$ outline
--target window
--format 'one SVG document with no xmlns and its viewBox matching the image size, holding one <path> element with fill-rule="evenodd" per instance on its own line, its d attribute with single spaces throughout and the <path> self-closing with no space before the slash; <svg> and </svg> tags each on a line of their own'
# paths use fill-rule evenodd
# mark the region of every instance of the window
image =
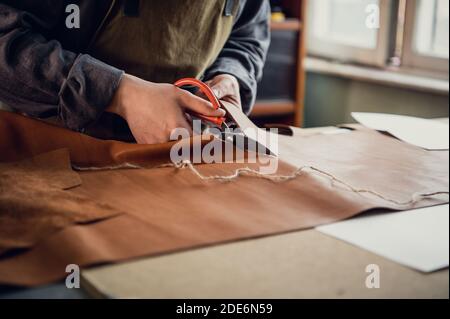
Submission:
<svg viewBox="0 0 450 319">
<path fill-rule="evenodd" d="M 337 44 L 352 46 L 360 48 L 375 49 L 377 44 L 377 30 L 365 27 L 365 18 L 364 14 L 359 14 L 365 12 L 365 8 L 371 3 L 379 5 L 379 1 L 367 0 L 347 0 L 343 1 L 331 0 L 314 0 L 311 4 L 315 19 L 312 20 L 313 26 L 311 29 L 314 36 L 322 40 Z"/>
<path fill-rule="evenodd" d="M 425 70 L 438 71 L 448 73 L 449 47 L 449 0 L 408 0 L 406 3 L 405 28 L 405 36 L 403 60 L 403 64 L 408 67 L 419 68 Z"/>
<path fill-rule="evenodd" d="M 334 59 L 348 61 L 377 65 L 383 65 L 389 57 L 390 43 L 386 39 L 391 30 L 391 25 L 390 21 L 392 12 L 390 0 L 314 0 L 309 2 L 309 37 L 308 41 L 309 53 Z"/>
<path fill-rule="evenodd" d="M 311 55 L 342 61 L 384 67 L 389 65 L 394 61 L 396 65 L 400 65 L 405 68 L 437 72 L 448 78 L 449 42 L 449 0 L 313 0 L 309 2 L 308 27 L 308 50 Z"/>
<path fill-rule="evenodd" d="M 415 37 L 413 42 L 415 51 L 422 55 L 445 58 L 449 58 L 449 46 L 448 32 L 445 31 L 449 28 L 449 0 L 432 0 L 424 1 L 422 0 L 418 2 L 415 27 L 414 28 Z"/>
</svg>

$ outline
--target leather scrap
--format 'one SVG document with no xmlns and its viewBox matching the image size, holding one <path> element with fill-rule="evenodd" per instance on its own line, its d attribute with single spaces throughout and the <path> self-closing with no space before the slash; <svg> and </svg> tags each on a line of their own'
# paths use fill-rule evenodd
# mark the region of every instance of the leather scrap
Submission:
<svg viewBox="0 0 450 319">
<path fill-rule="evenodd" d="M 43 238 L 74 223 L 87 223 L 101 220 L 118 215 L 118 211 L 108 206 L 93 201 L 86 197 L 67 191 L 71 189 L 80 186 L 82 182 L 79 175 L 71 169 L 69 155 L 67 150 L 61 149 L 18 162 L 8 163 L 0 163 L 0 256 L 11 249 L 22 249 L 31 247 Z"/>
<path fill-rule="evenodd" d="M 169 167 L 148 169 L 93 170 L 79 172 L 83 184 L 67 192 L 107 203 L 125 214 L 96 223 L 68 227 L 44 239 L 32 249 L 20 255 L 0 260 L 0 283 L 33 286 L 64 278 L 66 264 L 77 264 L 84 267 L 106 263 L 113 263 L 140 257 L 157 255 L 204 246 L 309 228 L 346 219 L 371 209 L 380 208 L 403 210 L 448 203 L 448 195 L 430 196 L 408 205 L 397 205 L 374 196 L 355 193 L 318 174 L 306 172 L 295 179 L 280 183 L 252 177 L 241 177 L 231 182 L 207 181 L 197 178 L 190 170 Z M 347 134 L 280 137 L 280 159 L 278 173 L 287 175 L 302 165 L 312 165 L 332 174 L 357 188 L 370 189 L 400 202 L 407 202 L 416 194 L 448 191 L 448 152 L 428 152 L 371 130 L 356 128 Z M 74 162 L 85 167 L 128 163 L 154 167 L 167 161 L 171 143 L 149 146 L 97 140 L 83 135 L 47 125 L 41 122 L 0 112 L 0 131 L 15 139 L 13 146 L 0 135 L 0 150 L 8 152 L 3 157 L 16 159 L 46 150 L 68 147 Z M 259 164 L 224 163 L 195 166 L 204 175 L 229 175 L 242 166 L 257 169 Z"/>
</svg>

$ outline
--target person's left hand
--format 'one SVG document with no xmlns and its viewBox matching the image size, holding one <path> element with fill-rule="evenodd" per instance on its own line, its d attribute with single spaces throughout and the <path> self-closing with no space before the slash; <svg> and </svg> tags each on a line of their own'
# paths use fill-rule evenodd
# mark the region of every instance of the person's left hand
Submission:
<svg viewBox="0 0 450 319">
<path fill-rule="evenodd" d="M 242 106 L 240 94 L 240 88 L 238 80 L 234 76 L 227 74 L 220 74 L 215 77 L 211 80 L 204 82 L 209 86 L 210 86 L 217 98 L 224 101 L 228 102 L 232 104 L 241 110 L 242 110 Z"/>
</svg>

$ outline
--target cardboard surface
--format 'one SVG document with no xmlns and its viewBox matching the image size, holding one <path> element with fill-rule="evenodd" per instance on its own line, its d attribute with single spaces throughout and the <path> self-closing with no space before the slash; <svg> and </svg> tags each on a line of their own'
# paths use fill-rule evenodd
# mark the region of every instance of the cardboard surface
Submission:
<svg viewBox="0 0 450 319">
<path fill-rule="evenodd" d="M 449 267 L 449 205 L 439 205 L 410 211 L 379 214 L 359 217 L 325 226 L 317 227 L 318 231 L 380 255 L 404 265 L 425 272 L 430 272 Z"/>
<path fill-rule="evenodd" d="M 380 131 L 388 132 L 390 134 L 406 142 L 428 150 L 449 150 L 449 125 L 438 121 L 414 117 L 390 114 L 370 113 L 356 113 L 352 113 L 353 118 L 360 123 L 370 128 Z"/>
<path fill-rule="evenodd" d="M 313 230 L 309 230 L 253 240 L 239 242 L 213 247 L 200 249 L 158 257 L 144 259 L 127 263 L 103 267 L 82 271 L 82 287 L 97 297 L 124 298 L 309 298 L 449 298 L 449 271 L 445 270 L 425 275 Z M 366 287 L 366 267 L 371 264 L 377 264 L 380 269 L 380 289 L 370 289 Z"/>
</svg>

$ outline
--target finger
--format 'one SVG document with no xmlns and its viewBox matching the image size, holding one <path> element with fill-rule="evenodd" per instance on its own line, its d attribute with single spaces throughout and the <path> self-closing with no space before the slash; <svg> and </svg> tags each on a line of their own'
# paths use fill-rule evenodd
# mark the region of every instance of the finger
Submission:
<svg viewBox="0 0 450 319">
<path fill-rule="evenodd" d="M 201 120 L 193 118 L 189 113 L 185 113 L 185 116 L 192 129 L 192 136 L 201 135 L 202 135 L 202 129 Z"/>
<path fill-rule="evenodd" d="M 193 119 L 191 115 L 187 113 L 184 113 L 185 117 L 188 122 L 188 123 L 192 123 Z"/>
<path fill-rule="evenodd" d="M 195 95 L 200 97 L 206 100 L 208 100 L 208 97 L 202 92 L 204 91 L 199 90 L 198 91 Z M 206 82 L 205 84 L 207 84 Z"/>
<path fill-rule="evenodd" d="M 214 109 L 210 101 L 208 101 L 190 93 L 186 91 L 180 90 L 179 99 L 180 97 L 180 102 L 184 108 L 206 116 L 220 117 L 225 116 L 226 112 L 222 109 Z"/>
<path fill-rule="evenodd" d="M 222 78 L 222 80 L 215 82 L 213 81 L 211 84 L 211 88 L 214 93 L 218 99 L 221 99 L 227 96 L 234 95 L 235 95 L 235 92 L 232 79 L 227 78 Z"/>
<path fill-rule="evenodd" d="M 178 140 L 192 136 L 192 128 L 191 126 L 184 117 L 182 117 L 178 118 L 176 122 L 171 127 L 167 132 L 167 140 Z"/>
<path fill-rule="evenodd" d="M 204 83 L 210 88 L 211 88 L 219 82 L 221 80 L 217 77 L 216 77 L 211 80 L 205 81 Z M 206 95 L 202 90 L 198 90 L 195 95 L 196 95 L 204 99 L 208 99 Z"/>
<path fill-rule="evenodd" d="M 176 122 L 176 128 L 179 129 L 183 129 L 187 130 L 192 136 L 192 125 L 190 121 L 189 120 L 188 114 L 182 111 L 177 117 Z"/>
<path fill-rule="evenodd" d="M 220 83 L 220 78 L 218 77 L 216 77 L 212 79 L 204 82 L 206 84 L 211 88 L 212 87 L 218 83 L 219 81 Z"/>
<path fill-rule="evenodd" d="M 193 134 L 193 130 L 192 127 L 189 123 L 185 117 L 183 117 L 179 122 L 178 127 L 184 129 L 188 131 L 190 136 L 194 135 Z"/>
</svg>

